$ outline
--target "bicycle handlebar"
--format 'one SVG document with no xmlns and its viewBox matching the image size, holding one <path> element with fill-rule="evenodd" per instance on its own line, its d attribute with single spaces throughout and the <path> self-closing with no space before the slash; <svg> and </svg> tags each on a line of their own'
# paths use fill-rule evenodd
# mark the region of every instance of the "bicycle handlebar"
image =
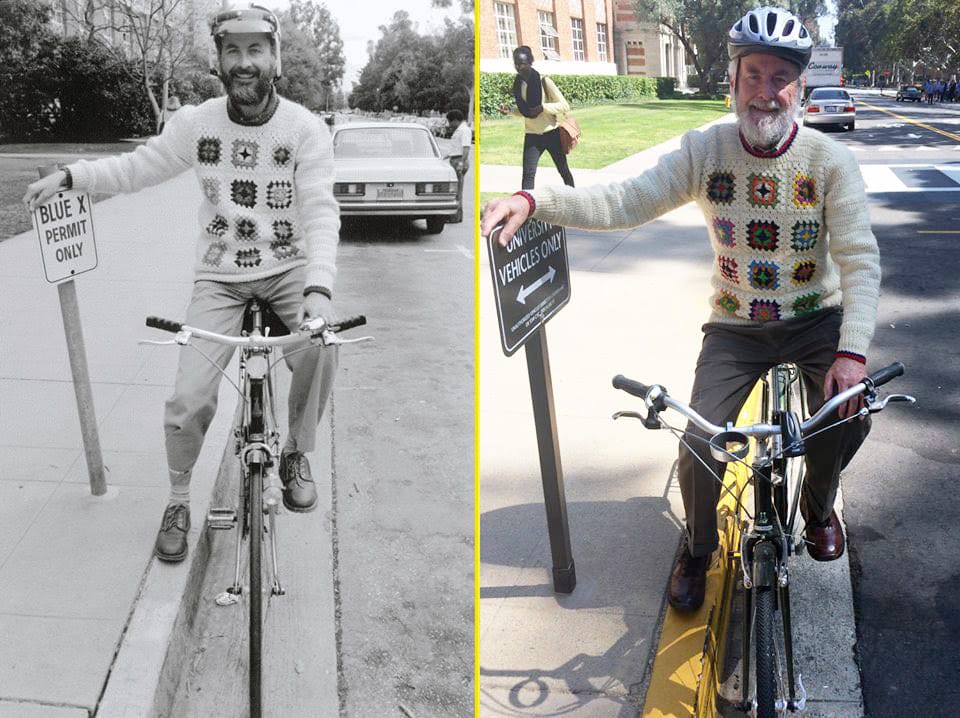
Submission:
<svg viewBox="0 0 960 718">
<path fill-rule="evenodd" d="M 309 322 L 299 331 L 281 337 L 257 336 L 236 336 L 226 335 L 194 327 L 175 321 L 153 316 L 147 317 L 146 326 L 177 334 L 185 334 L 189 337 L 195 337 L 230 346 L 264 347 L 279 347 L 302 342 L 307 339 L 318 339 L 326 345 L 335 333 L 366 324 L 366 316 L 358 315 L 347 319 L 326 322 L 321 318 Z"/>
<path fill-rule="evenodd" d="M 666 408 L 671 408 L 685 416 L 692 422 L 713 436 L 734 429 L 743 434 L 760 438 L 781 433 L 781 428 L 779 424 L 758 423 L 754 425 L 721 427 L 710 422 L 686 404 L 669 396 L 663 387 L 655 384 L 648 386 L 618 374 L 613 380 L 613 386 L 644 400 L 648 407 L 660 411 Z M 831 398 L 812 416 L 801 424 L 801 431 L 805 434 L 818 426 L 836 409 L 859 394 L 867 393 L 904 373 L 903 363 L 896 362 L 867 377 L 862 381 Z"/>
</svg>

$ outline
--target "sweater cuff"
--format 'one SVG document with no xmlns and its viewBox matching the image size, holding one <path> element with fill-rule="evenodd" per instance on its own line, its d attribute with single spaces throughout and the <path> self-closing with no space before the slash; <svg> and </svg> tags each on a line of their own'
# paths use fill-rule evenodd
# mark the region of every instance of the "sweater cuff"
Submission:
<svg viewBox="0 0 960 718">
<path fill-rule="evenodd" d="M 520 196 L 524 198 L 527 202 L 529 206 L 529 210 L 528 217 L 532 217 L 536 210 L 536 202 L 532 195 L 529 192 L 521 190 L 514 193 L 514 196 Z"/>
<path fill-rule="evenodd" d="M 330 289 L 324 286 L 318 285 L 313 285 L 304 287 L 303 293 L 304 297 L 312 293 L 317 293 L 321 294 L 327 298 L 332 300 L 332 293 Z"/>
<path fill-rule="evenodd" d="M 863 355 L 856 353 L 848 351 L 837 351 L 834 356 L 835 359 L 844 358 L 851 359 L 865 365 L 866 363 L 866 359 Z"/>
</svg>

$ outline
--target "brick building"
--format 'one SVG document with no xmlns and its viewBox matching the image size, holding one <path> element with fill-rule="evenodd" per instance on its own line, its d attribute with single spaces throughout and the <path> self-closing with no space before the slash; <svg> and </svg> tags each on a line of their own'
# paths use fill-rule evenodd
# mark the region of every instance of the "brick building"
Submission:
<svg viewBox="0 0 960 718">
<path fill-rule="evenodd" d="M 486 72 L 514 72 L 512 50 L 519 45 L 529 45 L 533 51 L 537 70 L 543 73 L 564 74 L 618 74 L 612 47 L 613 27 L 613 0 L 480 0 L 480 30 L 479 34 L 480 70 Z"/>
<path fill-rule="evenodd" d="M 677 89 L 686 88 L 688 72 L 685 49 L 677 37 L 664 26 L 648 22 L 637 22 L 632 6 L 631 0 L 615 0 L 614 30 L 613 45 L 618 74 L 654 77 L 675 77 Z"/>
</svg>

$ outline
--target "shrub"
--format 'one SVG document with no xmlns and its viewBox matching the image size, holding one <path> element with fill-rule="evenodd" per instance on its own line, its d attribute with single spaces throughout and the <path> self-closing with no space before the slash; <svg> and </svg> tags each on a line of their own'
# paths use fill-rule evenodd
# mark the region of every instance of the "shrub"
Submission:
<svg viewBox="0 0 960 718">
<path fill-rule="evenodd" d="M 673 97 L 675 92 L 676 86 L 675 78 L 669 77 L 656 77 L 656 96 L 660 99 L 668 99 Z"/>
<path fill-rule="evenodd" d="M 654 78 L 631 76 L 609 75 L 549 75 L 571 105 L 581 105 L 656 96 L 656 82 Z M 499 117 L 498 107 L 503 104 L 511 106 L 515 104 L 512 91 L 515 75 L 511 73 L 480 73 L 479 109 L 482 117 Z"/>
</svg>

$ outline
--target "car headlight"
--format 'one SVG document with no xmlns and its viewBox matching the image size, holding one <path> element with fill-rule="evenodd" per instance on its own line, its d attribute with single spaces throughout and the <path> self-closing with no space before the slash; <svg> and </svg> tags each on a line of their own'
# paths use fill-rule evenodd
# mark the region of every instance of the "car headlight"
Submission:
<svg viewBox="0 0 960 718">
<path fill-rule="evenodd" d="M 452 194 L 451 183 L 447 182 L 435 182 L 433 183 L 416 183 L 415 188 L 416 195 L 445 194 Z"/>
<path fill-rule="evenodd" d="M 334 183 L 334 195 L 361 196 L 365 194 L 365 187 L 364 183 Z"/>
</svg>

